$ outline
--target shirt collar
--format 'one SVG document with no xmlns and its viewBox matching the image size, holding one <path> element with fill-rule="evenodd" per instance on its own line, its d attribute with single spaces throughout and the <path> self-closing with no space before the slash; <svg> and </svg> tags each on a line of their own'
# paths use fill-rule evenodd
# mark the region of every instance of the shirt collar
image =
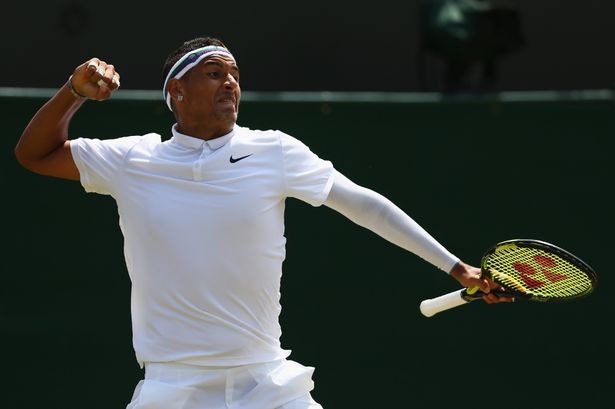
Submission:
<svg viewBox="0 0 615 409">
<path fill-rule="evenodd" d="M 186 148 L 197 149 L 202 149 L 206 144 L 211 150 L 216 150 L 222 147 L 232 138 L 235 133 L 235 126 L 231 132 L 219 137 L 209 140 L 205 140 L 180 133 L 177 129 L 177 122 L 172 127 L 172 136 L 171 143 L 177 144 Z"/>
</svg>

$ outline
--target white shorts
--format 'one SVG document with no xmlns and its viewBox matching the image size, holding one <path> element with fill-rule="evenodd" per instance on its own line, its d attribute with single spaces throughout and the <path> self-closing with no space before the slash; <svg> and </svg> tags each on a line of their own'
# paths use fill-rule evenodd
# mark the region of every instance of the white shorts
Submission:
<svg viewBox="0 0 615 409">
<path fill-rule="evenodd" d="M 314 386 L 312 378 L 314 368 L 303 366 L 293 361 L 284 359 L 274 362 L 227 368 L 216 368 L 174 363 L 145 363 L 145 379 L 139 382 L 135 389 L 132 400 L 125 409 L 323 409 L 320 405 L 313 400 L 310 393 Z"/>
</svg>

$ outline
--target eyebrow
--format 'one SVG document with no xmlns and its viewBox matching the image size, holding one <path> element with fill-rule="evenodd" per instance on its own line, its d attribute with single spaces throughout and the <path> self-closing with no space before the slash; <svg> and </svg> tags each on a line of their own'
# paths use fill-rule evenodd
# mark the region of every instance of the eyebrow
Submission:
<svg viewBox="0 0 615 409">
<path fill-rule="evenodd" d="M 210 65 L 214 65 L 222 67 L 226 66 L 224 65 L 227 65 L 215 60 L 207 60 L 203 62 L 204 67 L 205 66 Z M 236 71 L 239 72 L 239 69 L 237 65 L 233 64 L 231 65 L 231 69 Z"/>
</svg>

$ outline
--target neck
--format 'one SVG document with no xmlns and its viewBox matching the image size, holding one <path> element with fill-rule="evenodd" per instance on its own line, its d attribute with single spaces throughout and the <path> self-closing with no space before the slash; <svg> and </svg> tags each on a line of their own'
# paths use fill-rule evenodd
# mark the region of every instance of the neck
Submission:
<svg viewBox="0 0 615 409">
<path fill-rule="evenodd" d="M 206 140 L 214 139 L 225 135 L 233 131 L 234 123 L 226 124 L 217 124 L 217 125 L 205 123 L 199 123 L 187 124 L 178 121 L 177 130 L 182 134 L 201 139 Z"/>
</svg>

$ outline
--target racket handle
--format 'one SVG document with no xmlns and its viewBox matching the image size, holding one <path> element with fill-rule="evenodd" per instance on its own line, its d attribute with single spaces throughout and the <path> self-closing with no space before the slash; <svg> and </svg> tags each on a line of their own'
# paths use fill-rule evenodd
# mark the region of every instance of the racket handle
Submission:
<svg viewBox="0 0 615 409">
<path fill-rule="evenodd" d="M 423 315 L 429 318 L 439 312 L 459 306 L 467 303 L 469 301 L 462 297 L 465 290 L 467 289 L 463 288 L 435 298 L 423 300 L 420 304 L 420 310 Z"/>
</svg>

